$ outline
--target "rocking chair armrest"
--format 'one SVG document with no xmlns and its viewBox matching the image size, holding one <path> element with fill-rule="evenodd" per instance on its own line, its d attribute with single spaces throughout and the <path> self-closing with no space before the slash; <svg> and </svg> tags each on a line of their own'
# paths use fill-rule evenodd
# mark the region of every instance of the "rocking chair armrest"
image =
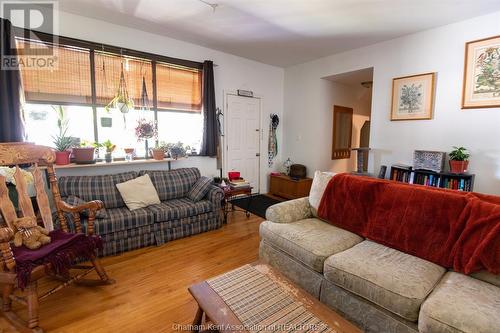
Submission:
<svg viewBox="0 0 500 333">
<path fill-rule="evenodd" d="M 64 212 L 73 213 L 80 213 L 86 210 L 92 211 L 96 212 L 104 208 L 104 205 L 102 201 L 98 200 L 93 200 L 81 205 L 75 206 L 70 205 L 64 201 L 60 201 L 59 204 L 60 209 Z"/>
<path fill-rule="evenodd" d="M 75 206 L 70 205 L 63 201 L 59 201 L 59 209 L 63 212 L 71 213 L 74 217 L 75 226 L 77 232 L 81 232 L 81 227 L 79 213 L 85 210 L 88 210 L 87 231 L 87 235 L 94 235 L 94 224 L 97 211 L 98 211 L 104 208 L 103 202 L 99 200 L 94 200 L 81 205 Z M 63 231 L 67 229 L 67 225 L 65 228 L 63 225 Z"/>
</svg>

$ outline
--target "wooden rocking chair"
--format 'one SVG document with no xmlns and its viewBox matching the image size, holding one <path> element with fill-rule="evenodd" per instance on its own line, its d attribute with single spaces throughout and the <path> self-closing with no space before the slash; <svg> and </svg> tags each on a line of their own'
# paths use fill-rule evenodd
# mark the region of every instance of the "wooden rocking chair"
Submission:
<svg viewBox="0 0 500 333">
<path fill-rule="evenodd" d="M 37 255 L 37 251 L 44 249 L 47 253 L 47 246 L 51 246 L 51 251 L 57 255 L 61 255 L 72 246 L 73 239 L 77 238 L 81 241 L 99 240 L 97 236 L 93 236 L 95 215 L 98 210 L 104 208 L 101 201 L 92 201 L 76 207 L 70 206 L 61 200 L 53 165 L 55 158 L 55 152 L 50 148 L 27 143 L 0 143 L 0 166 L 13 166 L 17 169 L 14 174 L 18 199 L 19 217 L 10 199 L 5 177 L 0 174 L 0 210 L 3 221 L 6 225 L 0 228 L 0 283 L 3 288 L 3 314 L 14 326 L 22 331 L 35 332 L 44 332 L 39 326 L 38 313 L 39 301 L 74 282 L 96 285 L 115 283 L 107 275 L 96 255 L 94 247 L 85 255 L 81 256 L 75 252 L 76 257 L 88 259 L 92 265 L 71 265 L 70 269 L 78 269 L 79 273 L 72 277 L 67 269 L 58 273 L 56 267 L 50 263 L 44 262 L 42 257 L 39 261 L 30 262 L 30 273 L 22 289 L 20 283 L 19 274 L 21 262 L 20 255 L 16 258 L 16 254 L 20 248 L 10 247 L 15 233 L 14 221 L 20 218 L 36 218 L 33 206 L 28 193 L 28 188 L 20 166 L 31 165 L 36 199 L 39 211 L 39 219 L 43 221 L 44 227 L 54 235 L 52 243 L 43 246 L 37 250 L 24 249 L 25 253 Z M 46 168 L 52 194 L 60 225 L 60 230 L 53 231 L 52 215 L 45 187 L 43 174 L 38 165 Z M 37 280 L 45 276 L 51 276 L 63 282 L 45 294 L 39 296 L 37 290 Z M 28 307 L 28 321 L 23 321 L 11 309 L 12 300 Z M 84 210 L 88 211 L 87 236 L 83 236 L 80 214 Z M 72 215 L 76 234 L 69 232 L 68 223 L 65 217 L 65 213 Z M 100 280 L 88 280 L 82 278 L 95 269 Z M 14 291 L 21 289 L 25 297 L 17 296 Z M 58 240 L 56 234 L 68 240 Z"/>
</svg>

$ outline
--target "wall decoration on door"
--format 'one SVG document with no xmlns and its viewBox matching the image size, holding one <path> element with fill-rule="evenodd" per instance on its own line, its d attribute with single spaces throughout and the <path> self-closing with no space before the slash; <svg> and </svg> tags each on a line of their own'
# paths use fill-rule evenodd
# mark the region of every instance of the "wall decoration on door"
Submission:
<svg viewBox="0 0 500 333">
<path fill-rule="evenodd" d="M 433 111 L 434 97 L 435 73 L 426 73 L 398 78 L 393 78 L 391 120 L 412 120 L 431 119 Z"/>
<path fill-rule="evenodd" d="M 464 83 L 463 81 L 462 108 L 481 108 L 500 107 L 500 36 L 497 36 L 466 43 L 465 52 Z"/>
<path fill-rule="evenodd" d="M 274 114 L 271 114 L 270 117 L 269 133 L 268 150 L 268 163 L 269 167 L 272 167 L 274 160 L 278 153 L 278 144 L 276 132 L 279 124 L 279 119 L 278 115 Z"/>
</svg>

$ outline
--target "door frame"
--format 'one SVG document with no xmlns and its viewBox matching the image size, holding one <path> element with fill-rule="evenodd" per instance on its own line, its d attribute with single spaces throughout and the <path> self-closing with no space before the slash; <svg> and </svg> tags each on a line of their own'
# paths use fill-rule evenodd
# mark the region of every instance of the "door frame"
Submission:
<svg viewBox="0 0 500 333">
<path fill-rule="evenodd" d="M 227 177 L 228 155 L 228 145 L 227 141 L 228 125 L 229 114 L 228 101 L 230 95 L 243 98 L 250 98 L 257 99 L 259 103 L 259 140 L 258 145 L 259 155 L 259 159 L 258 163 L 259 167 L 258 177 L 257 181 L 259 186 L 259 190 L 252 194 L 259 194 L 262 188 L 262 179 L 261 175 L 263 168 L 262 163 L 263 151 L 262 153 L 263 146 L 262 142 L 264 137 L 263 132 L 263 97 L 259 95 L 255 95 L 252 97 L 238 96 L 237 91 L 231 90 L 223 90 L 223 94 L 224 102 L 223 106 L 224 110 L 223 123 L 222 149 L 222 169 L 223 177 Z"/>
</svg>

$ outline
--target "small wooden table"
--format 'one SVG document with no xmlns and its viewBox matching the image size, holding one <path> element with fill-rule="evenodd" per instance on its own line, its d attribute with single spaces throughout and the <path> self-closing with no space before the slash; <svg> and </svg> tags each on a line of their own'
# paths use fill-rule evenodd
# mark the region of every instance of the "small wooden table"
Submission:
<svg viewBox="0 0 500 333">
<path fill-rule="evenodd" d="M 227 225 L 227 216 L 229 211 L 243 211 L 248 219 L 250 216 L 249 208 L 250 208 L 252 200 L 252 191 L 253 187 L 237 188 L 233 188 L 227 187 L 223 189 L 224 193 L 224 197 L 222 205 L 222 210 L 224 215 L 224 219 L 223 223 Z M 237 197 L 248 197 L 249 199 L 246 209 L 236 209 L 234 205 L 231 201 Z M 231 207 L 228 207 L 230 203 Z"/>
<path fill-rule="evenodd" d="M 207 330 L 214 327 L 222 333 L 229 332 L 249 332 L 243 329 L 243 324 L 219 295 L 212 288 L 207 281 L 205 281 L 189 287 L 189 291 L 198 304 L 198 309 L 193 322 L 193 332 L 198 332 L 202 329 Z M 334 331 L 341 333 L 361 333 L 362 331 L 353 324 L 345 319 L 289 280 L 276 270 L 265 263 L 257 262 L 250 265 L 254 268 L 268 277 L 288 294 L 301 303 L 308 311 L 319 319 Z"/>
<path fill-rule="evenodd" d="M 281 197 L 287 199 L 295 199 L 308 196 L 312 185 L 312 178 L 294 179 L 286 175 L 280 174 L 271 174 L 270 177 L 270 189 L 269 193 L 275 196 Z"/>
</svg>

